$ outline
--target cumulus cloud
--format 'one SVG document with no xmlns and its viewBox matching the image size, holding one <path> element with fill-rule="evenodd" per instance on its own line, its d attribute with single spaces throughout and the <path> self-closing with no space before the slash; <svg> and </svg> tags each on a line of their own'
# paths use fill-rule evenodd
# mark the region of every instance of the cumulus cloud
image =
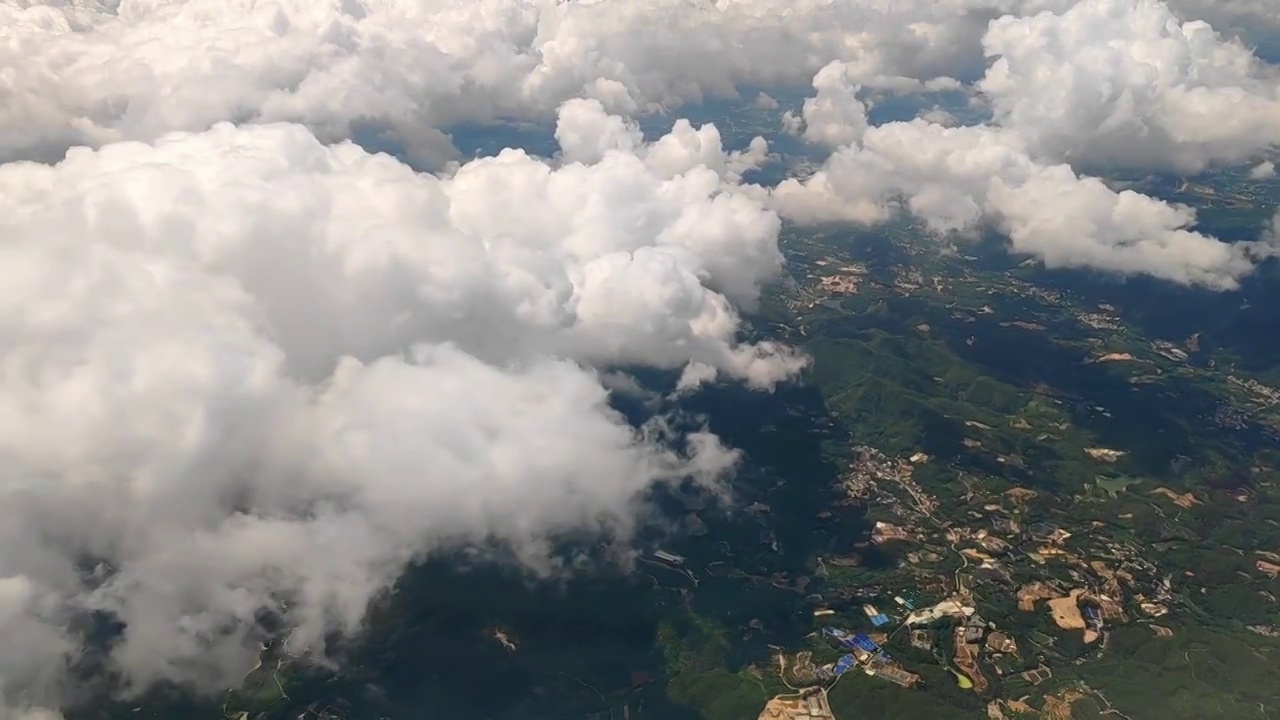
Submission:
<svg viewBox="0 0 1280 720">
<path fill-rule="evenodd" d="M 816 94 L 804 101 L 800 114 L 786 113 L 783 118 L 784 126 L 788 131 L 802 135 L 809 142 L 833 148 L 858 142 L 868 127 L 867 106 L 858 96 L 862 88 L 852 80 L 850 67 L 845 63 L 835 61 L 821 69 L 815 76 L 812 84 Z"/>
<path fill-rule="evenodd" d="M 1280 248 L 1280 210 L 1273 217 L 1270 222 L 1266 227 L 1262 235 L 1262 242 L 1267 245 L 1273 248 Z M 1272 253 L 1273 255 L 1280 255 L 1280 249 Z"/>
<path fill-rule="evenodd" d="M 1229 244 L 1196 231 L 1194 211 L 1131 191 L 1119 191 L 1081 172 L 1089 168 L 1174 169 L 1189 172 L 1253 157 L 1280 143 L 1280 76 L 1236 41 L 1224 41 L 1202 22 L 1180 22 L 1164 4 L 1150 0 L 1083 0 L 1063 10 L 1026 17 L 1005 16 L 993 22 L 983 42 L 994 63 L 976 87 L 980 100 L 993 107 L 992 123 L 954 128 L 948 117 L 931 114 L 916 120 L 868 127 L 864 108 L 844 66 L 834 62 L 814 77 L 816 93 L 790 121 L 809 141 L 838 149 L 810 178 L 786 180 L 767 194 L 781 213 L 800 222 L 882 222 L 904 211 L 923 219 L 931 230 L 944 236 L 990 227 L 1008 236 L 1013 250 L 1036 257 L 1051 267 L 1084 267 L 1125 274 L 1140 274 L 1218 289 L 1233 289 L 1258 259 L 1272 255 L 1268 242 Z"/>
<path fill-rule="evenodd" d="M 1128 274 L 1139 273 L 1183 283 L 1194 283 L 1220 289 L 1234 287 L 1239 277 L 1253 269 L 1246 246 L 1236 247 L 1188 229 L 1194 224 L 1194 211 L 1130 191 L 1115 191 L 1098 179 L 1079 175 L 1067 165 L 1045 165 L 1034 160 L 1018 145 L 1019 138 L 997 128 L 977 126 L 951 128 L 921 120 L 885 124 L 866 131 L 860 144 L 839 149 L 810 179 L 785 181 L 773 193 L 774 202 L 785 215 L 804 221 L 882 222 L 901 210 L 917 215 L 937 234 L 968 232 L 990 224 L 1009 237 L 1014 251 L 1033 255 L 1052 267 L 1087 267 Z"/>
<path fill-rule="evenodd" d="M 710 170 L 731 185 L 739 182 L 744 172 L 757 168 L 768 158 L 768 144 L 762 137 L 755 137 L 744 150 L 725 153 L 720 132 L 714 124 L 706 124 L 696 128 L 686 119 L 677 119 L 669 133 L 651 143 L 646 143 L 638 124 L 620 116 L 608 114 L 602 103 L 593 99 L 568 100 L 560 109 L 554 135 L 561 148 L 560 157 L 565 161 L 595 163 L 615 152 L 638 157 L 650 171 L 662 177 L 671 177 L 699 168 Z M 742 293 L 736 293 L 735 300 L 748 305 L 753 304 L 759 278 L 746 278 Z M 763 262 L 760 267 L 776 269 L 778 258 L 775 254 L 773 263 Z M 761 228 L 766 234 L 777 231 L 766 222 Z M 759 217 L 747 217 L 743 221 L 754 226 Z"/>
<path fill-rule="evenodd" d="M 298 124 L 217 125 L 208 131 L 74 150 L 56 166 L 21 162 L 0 166 L 0 337 L 0 454 L 6 465 L 0 508 L 0 690 L 49 702 L 78 643 L 67 623 L 84 611 L 108 612 L 127 626 L 110 660 L 137 688 L 162 678 L 216 688 L 240 678 L 256 651 L 255 616 L 266 607 L 297 627 L 291 647 L 319 649 L 326 631 L 355 631 L 370 597 L 393 582 L 406 563 L 442 547 L 498 541 L 537 565 L 543 540 L 579 529 L 624 538 L 653 484 L 690 480 L 710 486 L 736 463 L 736 455 L 707 433 L 675 434 L 659 421 L 635 430 L 610 408 L 597 368 L 639 365 L 728 377 L 765 389 L 797 372 L 804 359 L 774 343 L 739 343 L 736 304 L 749 305 L 780 266 L 777 217 L 731 187 L 735 168 L 752 160 L 723 152 L 715 129 L 684 124 L 654 143 L 643 143 L 624 122 L 590 102 L 566 105 L 561 116 L 562 164 L 509 150 L 436 178 L 346 142 L 327 146 Z"/>
<path fill-rule="evenodd" d="M 1268 49 L 1272 62 L 1280 56 L 1280 16 L 1275 11 L 1275 5 L 1269 0 L 1232 0 L 1225 2 L 1218 0 L 1167 0 L 1169 6 L 1182 18 L 1202 20 L 1209 23 L 1218 31 L 1239 39 L 1249 45 Z"/>
<path fill-rule="evenodd" d="M 289 369 L 310 378 L 325 374 L 340 351 L 367 359 L 403 349 L 412 340 L 443 338 L 491 362 L 534 353 L 677 368 L 690 360 L 702 361 L 763 386 L 779 377 L 754 363 L 763 350 L 732 343 L 739 321 L 730 301 L 750 305 L 761 282 L 781 268 L 776 217 L 741 195 L 729 192 L 717 171 L 733 164 L 710 125 L 695 132 L 687 123 L 637 154 L 621 151 L 556 168 L 515 149 L 471 163 L 444 179 L 414 173 L 396 160 L 346 144 L 326 148 L 299 126 L 219 127 L 202 134 L 167 137 L 153 146 L 124 143 L 97 152 L 75 151 L 58 166 L 9 165 L 5 200 L 30 237 L 110 232 L 114 246 L 145 253 L 178 252 L 191 263 L 232 275 L 256 300 L 264 321 L 290 349 Z M 571 137 L 572 105 L 559 132 L 571 149 L 585 141 Z M 601 114 L 592 121 L 603 127 L 618 120 Z"/>
<path fill-rule="evenodd" d="M 303 122 L 326 142 L 356 137 L 393 138 L 422 164 L 438 163 L 453 156 L 442 127 L 497 118 L 548 118 L 564 100 L 589 96 L 616 113 L 642 112 L 734 93 L 740 85 L 798 85 L 834 59 L 848 63 L 853 81 L 869 87 L 897 87 L 945 76 L 974 79 L 985 67 L 979 40 L 992 17 L 1064 5 L 1063 0 L 853 0 L 772 0 L 588 2 L 509 0 L 240 0 L 90 0 L 72 3 L 31 0 L 0 6 L 0 65 L 22 69 L 0 79 L 0 158 L 57 159 L 68 146 L 157 137 L 172 130 L 203 130 L 217 122 Z"/>
<path fill-rule="evenodd" d="M 1094 168 L 1168 169 L 1193 174 L 1215 164 L 1241 162 L 1280 142 L 1280 71 L 1258 60 L 1243 43 L 1223 39 L 1204 21 L 1181 21 L 1166 4 L 1152 0 L 1085 0 L 1060 13 L 1047 12 L 1028 17 L 1007 16 L 993 22 L 982 43 L 995 61 L 977 87 L 991 103 L 997 123 L 1022 135 L 1030 151 L 1050 160 Z"/>
<path fill-rule="evenodd" d="M 846 63 L 852 81 L 869 88 L 904 89 L 938 78 L 977 79 L 986 67 L 981 40 L 991 19 L 1072 8 L 1074 0 L 796 0 L 637 0 L 633 2 L 554 2 L 550 0 L 239 0 L 25 0 L 0 6 L 0 65 L 21 69 L 0 79 L 0 160 L 35 157 L 55 161 L 69 145 L 153 139 L 170 130 L 203 130 L 217 122 L 301 122 L 327 142 L 357 136 L 392 139 L 421 164 L 437 164 L 454 156 L 443 127 L 498 118 L 549 118 L 564 100 L 591 96 L 616 113 L 641 112 L 733 93 L 742 85 L 799 85 L 832 60 Z M 1128 60 L 1113 68 L 1098 66 L 1105 52 L 1068 56 L 1072 49 L 1043 44 L 1060 33 L 1033 20 L 1021 52 L 1052 52 L 1044 61 L 1084 63 L 1077 73 L 1105 73 L 1113 82 L 1174 81 L 1189 61 L 1218 63 L 1232 79 L 1253 78 L 1239 89 L 1251 94 L 1257 81 L 1231 52 L 1211 50 L 1198 24 L 1170 32 L 1186 35 L 1194 47 L 1181 57 L 1171 49 L 1157 50 L 1157 67 L 1139 72 Z M 1270 2 L 1178 0 L 1173 4 L 1183 18 L 1204 18 L 1272 37 L 1280 27 Z M 1070 41 L 1126 43 L 1126 23 L 1138 22 L 1140 32 L 1164 20 L 1163 6 L 1130 14 L 1081 11 L 1068 22 L 1102 31 L 1093 37 L 1071 36 Z M 1000 51 L 1019 52 L 1014 28 L 1007 25 Z M 1208 100 L 1193 77 L 1188 98 L 1202 104 Z M 1197 132 L 1191 119 L 1169 131 Z"/>
</svg>

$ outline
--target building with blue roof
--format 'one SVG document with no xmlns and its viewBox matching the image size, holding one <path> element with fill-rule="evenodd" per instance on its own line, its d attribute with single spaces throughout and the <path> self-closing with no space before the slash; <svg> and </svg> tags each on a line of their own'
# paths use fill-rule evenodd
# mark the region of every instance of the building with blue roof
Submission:
<svg viewBox="0 0 1280 720">
<path fill-rule="evenodd" d="M 859 633 L 852 638 L 853 646 L 868 653 L 874 653 L 879 650 L 879 646 L 864 633 Z"/>
</svg>

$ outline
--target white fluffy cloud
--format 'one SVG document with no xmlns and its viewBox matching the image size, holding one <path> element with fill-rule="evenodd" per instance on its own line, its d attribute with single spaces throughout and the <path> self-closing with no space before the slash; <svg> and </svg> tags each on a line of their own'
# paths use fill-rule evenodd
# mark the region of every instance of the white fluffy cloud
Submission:
<svg viewBox="0 0 1280 720">
<path fill-rule="evenodd" d="M 273 607 L 298 627 L 292 647 L 318 646 L 325 631 L 358 628 L 367 600 L 413 559 L 440 547 L 499 540 L 538 562 L 540 543 L 551 534 L 582 529 L 625 535 L 648 487 L 685 478 L 712 484 L 737 458 L 705 432 L 677 437 L 656 424 L 636 431 L 612 411 L 594 367 L 638 365 L 721 374 L 764 388 L 795 373 L 804 361 L 784 347 L 738 343 L 736 303 L 749 304 L 780 265 L 777 217 L 725 184 L 751 158 L 723 153 L 715 129 L 683 125 L 653 145 L 608 129 L 626 125 L 588 103 L 565 106 L 560 132 L 567 161 L 560 166 L 513 151 L 467 164 L 445 178 L 416 174 L 392 158 L 345 143 L 326 146 L 298 125 L 216 126 L 208 131 L 73 151 L 55 166 L 13 162 L 0 167 L 0 454 L 6 469 L 0 488 L 0 692 L 55 698 L 60 667 L 77 643 L 65 624 L 78 611 L 108 611 L 128 624 L 112 660 L 138 686 L 162 678 L 216 686 L 237 679 L 251 661 L 254 612 Z"/>
<path fill-rule="evenodd" d="M 1081 171 L 1090 168 L 1173 169 L 1191 172 L 1258 156 L 1280 144 L 1280 74 L 1235 41 L 1224 41 L 1202 22 L 1180 22 L 1165 5 L 1154 0 L 1082 0 L 1065 10 L 1026 17 L 1006 16 L 993 22 L 983 44 L 996 60 L 976 88 L 995 114 L 991 124 L 955 128 L 921 119 L 869 127 L 865 108 L 838 62 L 814 76 L 815 95 L 792 122 L 810 141 L 838 148 L 813 177 L 787 180 L 770 192 L 772 202 L 784 215 L 800 221 L 883 222 L 902 209 L 922 218 L 938 234 L 970 232 L 987 225 L 1010 237 L 1012 250 L 1038 258 L 1050 267 L 1084 267 L 1125 274 L 1144 274 L 1177 282 L 1228 290 L 1274 250 L 1266 242 L 1229 244 L 1193 230 L 1195 212 L 1131 191 L 1118 191 Z"/>
<path fill-rule="evenodd" d="M 456 123 L 506 117 L 549 117 L 563 101 L 577 97 L 599 98 L 613 113 L 667 107 L 733 91 L 739 84 L 801 84 L 832 60 L 847 64 L 852 81 L 867 87 L 898 89 L 939 77 L 977 78 L 984 70 L 982 38 L 991 19 L 1072 8 L 1074 0 L 638 0 L 631 2 L 503 0 L 23 0 L 0 5 L 0 64 L 18 70 L 0 77 L 0 158 L 58 158 L 67 146 L 130 139 L 148 140 L 172 130 L 203 130 L 217 122 L 302 121 L 324 140 L 391 135 L 424 164 L 450 157 L 451 145 L 439 129 Z M 1267 0 L 1210 3 L 1205 0 L 1177 0 L 1174 8 L 1189 18 L 1205 18 L 1271 37 L 1280 25 Z M 1063 55 L 1073 50 L 1032 44 L 1024 52 L 1045 52 L 1045 62 L 1085 62 L 1080 72 L 1099 72 L 1137 81 L 1176 78 L 1178 57 L 1161 50 L 1174 75 L 1148 72 L 1133 77 L 1127 61 L 1114 68 L 1098 67 L 1099 55 Z M 1126 22 L 1151 22 L 1152 10 L 1079 23 L 1102 34 L 1070 41 L 1126 40 Z M 1042 21 L 1027 37 L 1054 37 Z M 1001 49 L 1017 52 L 1016 41 L 1006 37 Z M 1230 63 L 1225 54 L 1209 61 Z"/>
<path fill-rule="evenodd" d="M 1218 31 L 1240 39 L 1251 46 L 1265 47 L 1273 60 L 1280 56 L 1280 14 L 1276 13 L 1273 0 L 1230 0 L 1226 2 L 1219 0 L 1168 0 L 1169 6 L 1182 18 L 1203 20 L 1211 24 Z"/>
<path fill-rule="evenodd" d="M 992 105 L 997 123 L 1022 135 L 1030 151 L 1048 159 L 1094 168 L 1170 169 L 1193 174 L 1215 164 L 1239 162 L 1280 143 L 1280 70 L 1259 61 L 1243 43 L 1225 40 L 1203 21 L 1181 22 L 1164 3 L 1153 0 L 1083 0 L 1061 14 L 1047 12 L 1029 17 L 1007 16 L 993 22 L 983 41 L 988 55 L 997 58 L 978 87 Z"/>
<path fill-rule="evenodd" d="M 646 143 L 638 124 L 620 116 L 608 114 L 602 103 L 594 99 L 574 99 L 566 102 L 559 111 L 555 137 L 561 148 L 560 156 L 564 161 L 596 163 L 613 153 L 621 153 L 620 158 L 635 154 L 651 172 L 668 178 L 699 168 L 710 170 L 731 184 L 739 182 L 744 172 L 760 166 L 768 157 L 768 146 L 763 138 L 756 136 L 744 151 L 725 153 L 718 127 L 710 123 L 696 128 L 686 119 L 676 120 L 670 132 L 652 143 Z M 736 299 L 747 304 L 753 304 L 759 278 L 747 278 L 743 293 L 738 293 Z M 777 229 L 766 223 L 759 229 L 768 234 Z M 760 218 L 747 216 L 744 221 L 752 226 Z M 776 263 L 764 262 L 763 268 L 776 270 Z M 758 249 L 766 246 L 754 245 Z"/>
<path fill-rule="evenodd" d="M 164 138 L 157 145 L 115 144 L 96 152 L 77 150 L 58 166 L 6 165 L 4 213 L 29 238 L 109 235 L 113 249 L 149 255 L 164 252 L 198 268 L 231 276 L 255 300 L 256 312 L 288 349 L 288 369 L 309 379 L 324 375 L 341 352 L 367 358 L 401 350 L 414 341 L 446 339 L 489 361 L 502 362 L 532 354 L 551 354 L 589 362 L 642 363 L 674 368 L 696 359 L 763 386 L 777 380 L 779 373 L 756 363 L 769 350 L 732 343 L 739 321 L 730 301 L 751 305 L 760 282 L 780 269 L 776 218 L 741 195 L 727 192 L 720 175 L 741 156 L 725 157 L 713 127 L 695 131 L 685 123 L 638 155 L 624 150 L 558 168 L 514 150 L 467 164 L 445 180 L 415 173 L 389 156 L 368 154 L 352 144 L 324 147 L 298 125 L 219 126 L 206 133 Z M 560 134 L 570 149 L 587 141 L 571 135 L 619 121 L 588 110 L 587 128 L 565 129 L 584 114 L 569 105 Z"/>
<path fill-rule="evenodd" d="M 854 143 L 860 140 L 869 125 L 866 104 L 858 97 L 861 87 L 852 80 L 851 71 L 847 64 L 835 61 L 821 69 L 813 79 L 814 96 L 805 100 L 799 115 L 788 113 L 784 115 L 783 122 L 787 130 L 800 134 L 809 142 L 833 148 Z"/>
<path fill-rule="evenodd" d="M 740 84 L 801 84 L 833 59 L 848 63 L 853 81 L 871 87 L 897 87 L 942 76 L 976 78 L 984 69 L 980 39 L 991 18 L 1064 5 L 1064 0 L 680 0 L 617 2 L 526 0 L 85 0 L 69 3 L 25 0 L 0 6 L 0 65 L 21 69 L 0 77 L 0 158 L 58 158 L 67 146 L 130 139 L 148 140 L 172 130 L 203 130 L 217 122 L 304 122 L 324 140 L 392 135 L 424 164 L 450 157 L 450 145 L 439 129 L 456 123 L 506 117 L 549 117 L 564 100 L 591 96 L 616 113 L 652 109 L 730 93 Z"/>
<path fill-rule="evenodd" d="M 1277 250 L 1274 254 L 1280 255 L 1280 211 L 1278 211 L 1267 226 L 1264 231 L 1262 238 L 1262 242 L 1269 245 Z"/>
<path fill-rule="evenodd" d="M 1188 229 L 1194 222 L 1194 212 L 1130 191 L 1117 192 L 1096 178 L 1080 176 L 1067 165 L 1046 165 L 1033 160 L 1019 144 L 1019 138 L 1000 129 L 982 126 L 951 128 L 921 120 L 885 124 L 867 130 L 861 143 L 838 150 L 812 178 L 785 181 L 773 192 L 773 200 L 786 215 L 802 221 L 882 222 L 901 209 L 920 217 L 937 233 L 967 232 L 989 223 L 1008 236 L 1014 251 L 1032 255 L 1052 267 L 1086 267 L 1127 274 L 1145 274 L 1182 283 L 1192 283 L 1220 289 L 1233 287 L 1239 278 L 1252 270 L 1251 246 L 1234 246 Z"/>
</svg>

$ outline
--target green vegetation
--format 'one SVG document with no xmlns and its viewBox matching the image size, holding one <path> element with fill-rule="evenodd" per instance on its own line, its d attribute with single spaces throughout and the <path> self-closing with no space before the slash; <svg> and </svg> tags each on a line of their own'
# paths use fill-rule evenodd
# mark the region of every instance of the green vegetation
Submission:
<svg viewBox="0 0 1280 720">
<path fill-rule="evenodd" d="M 680 704 L 698 709 L 702 717 L 708 720 L 733 720 L 756 715 L 769 697 L 787 689 L 778 681 L 767 682 L 763 673 L 741 670 L 735 673 L 726 668 L 726 655 L 730 648 L 730 643 L 724 630 L 695 615 L 664 622 L 657 636 L 667 660 L 668 690 L 671 698 Z"/>
<path fill-rule="evenodd" d="M 1119 628 L 1114 632 L 1106 650 L 1098 660 L 1074 669 L 1090 686 L 1103 691 L 1108 699 L 1135 720 L 1177 717 L 1234 720 L 1238 718 L 1280 718 L 1280 645 L 1254 636 L 1250 639 L 1240 638 L 1192 624 L 1180 624 L 1171 638 L 1157 638 L 1146 628 L 1134 627 Z"/>
</svg>

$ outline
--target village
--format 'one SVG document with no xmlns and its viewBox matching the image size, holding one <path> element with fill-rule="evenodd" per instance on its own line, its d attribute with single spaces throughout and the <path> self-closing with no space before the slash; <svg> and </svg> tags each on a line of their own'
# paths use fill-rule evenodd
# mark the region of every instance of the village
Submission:
<svg viewBox="0 0 1280 720">
<path fill-rule="evenodd" d="M 946 509 L 913 479 L 916 468 L 932 461 L 923 452 L 895 459 L 871 447 L 859 446 L 841 482 L 849 502 L 875 506 L 877 516 L 867 546 L 899 545 L 910 586 L 867 588 L 884 603 L 847 601 L 848 594 L 832 593 L 833 602 L 813 610 L 815 629 L 809 649 L 778 653 L 778 673 L 799 694 L 781 697 L 760 716 L 762 720 L 804 720 L 830 717 L 827 703 L 807 700 L 829 691 L 848 672 L 859 671 L 910 691 L 923 683 L 914 668 L 925 658 L 949 671 L 958 686 L 986 697 L 993 681 L 1021 692 L 1021 697 L 993 697 L 987 710 L 993 719 L 1026 705 L 1037 687 L 1053 679 L 1053 666 L 1075 661 L 1061 651 L 1059 637 L 1070 634 L 1096 654 L 1107 646 L 1109 626 L 1124 623 L 1145 623 L 1156 637 L 1169 637 L 1173 630 L 1156 622 L 1181 600 L 1169 575 L 1162 575 L 1140 547 L 1092 532 L 1093 524 L 1070 528 L 1058 523 L 1031 519 L 1029 509 L 1038 493 L 1028 488 L 1013 488 L 997 495 L 984 495 L 980 483 L 967 483 L 963 506 Z M 1057 632 L 1023 631 L 994 622 L 981 608 L 1002 597 L 1012 600 L 1018 613 L 1045 615 Z M 822 558 L 820 573 L 858 566 L 857 551 L 843 557 Z M 1161 487 L 1153 494 L 1178 507 L 1197 500 Z M 885 648 L 900 639 L 914 651 L 910 663 Z M 1103 464 L 1114 458 L 1105 447 L 1086 454 Z"/>
</svg>

